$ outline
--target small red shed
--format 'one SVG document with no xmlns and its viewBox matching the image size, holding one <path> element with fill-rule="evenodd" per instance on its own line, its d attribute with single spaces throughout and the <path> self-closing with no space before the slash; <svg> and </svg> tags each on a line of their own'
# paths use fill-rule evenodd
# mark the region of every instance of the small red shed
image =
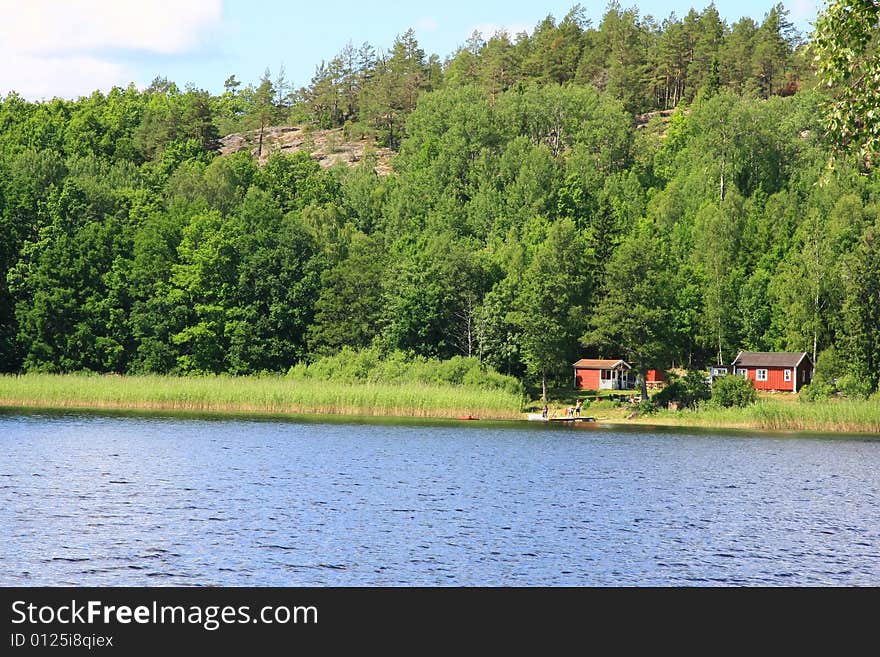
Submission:
<svg viewBox="0 0 880 657">
<path fill-rule="evenodd" d="M 743 376 L 750 380 L 755 388 L 759 390 L 768 390 L 796 392 L 801 388 L 811 382 L 813 373 L 813 364 L 806 352 L 745 352 L 741 351 L 734 360 L 729 367 L 730 374 Z"/>
<path fill-rule="evenodd" d="M 646 383 L 648 388 L 657 388 L 665 384 L 665 376 L 664 371 L 655 369 L 648 369 L 646 373 Z"/>
<path fill-rule="evenodd" d="M 596 390 L 605 389 L 629 389 L 629 373 L 631 366 L 621 359 L 581 359 L 573 364 L 575 388 Z"/>
</svg>

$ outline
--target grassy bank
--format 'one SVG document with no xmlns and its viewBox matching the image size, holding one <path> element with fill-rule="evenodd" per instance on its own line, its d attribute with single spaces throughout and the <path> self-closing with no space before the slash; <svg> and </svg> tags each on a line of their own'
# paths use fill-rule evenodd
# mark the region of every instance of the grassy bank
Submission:
<svg viewBox="0 0 880 657">
<path fill-rule="evenodd" d="M 195 377 L 27 374 L 22 376 L 0 375 L 0 406 L 63 409 L 128 409 L 281 414 L 331 414 L 438 418 L 470 415 L 487 419 L 512 419 L 520 417 L 521 396 L 502 390 L 489 390 L 450 385 L 351 383 L 315 380 L 299 380 L 278 376 L 252 377 L 215 376 Z"/>
<path fill-rule="evenodd" d="M 454 385 L 414 383 L 355 383 L 274 376 L 251 377 L 213 376 L 196 377 L 27 374 L 22 376 L 0 375 L 0 407 L 15 408 L 145 410 L 247 413 L 274 415 L 298 414 L 441 418 L 472 416 L 488 419 L 524 419 L 521 396 L 510 391 Z M 764 430 L 836 432 L 880 434 L 880 399 L 862 401 L 834 400 L 812 403 L 800 403 L 788 396 L 783 399 L 765 398 L 747 408 L 704 408 L 694 411 L 663 411 L 640 417 L 628 418 L 634 409 L 608 401 L 586 402 L 583 413 L 609 423 L 730 428 Z M 560 397 L 553 405 L 561 413 L 574 400 Z"/>
<path fill-rule="evenodd" d="M 628 422 L 684 426 L 715 427 L 767 430 L 834 432 L 880 434 L 880 399 L 859 401 L 851 400 L 831 400 L 813 403 L 794 403 L 788 401 L 765 399 L 752 406 L 744 408 L 704 408 L 694 411 L 660 411 L 655 414 L 632 419 Z"/>
<path fill-rule="evenodd" d="M 864 400 L 830 399 L 808 403 L 800 402 L 796 396 L 788 394 L 762 394 L 757 403 L 745 408 L 721 408 L 705 405 L 698 410 L 667 411 L 661 410 L 651 414 L 631 417 L 636 409 L 632 405 L 607 399 L 611 394 L 604 394 L 602 399 L 596 400 L 593 391 L 552 390 L 550 413 L 561 417 L 566 407 L 573 406 L 576 399 L 581 398 L 584 402 L 583 414 L 596 417 L 598 421 L 611 424 L 631 424 L 786 431 L 831 432 L 880 434 L 880 398 Z M 538 412 L 542 404 L 536 400 L 526 406 L 527 411 Z"/>
</svg>

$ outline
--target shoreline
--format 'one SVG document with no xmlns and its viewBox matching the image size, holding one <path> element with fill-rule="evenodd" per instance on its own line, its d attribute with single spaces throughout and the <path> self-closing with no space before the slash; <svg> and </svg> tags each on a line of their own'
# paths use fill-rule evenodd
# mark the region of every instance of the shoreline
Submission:
<svg viewBox="0 0 880 657">
<path fill-rule="evenodd" d="M 274 406 L 164 403 L 149 402 L 130 404 L 109 402 L 89 403 L 73 400 L 58 402 L 48 402 L 41 400 L 12 401 L 0 398 L 0 413 L 13 413 L 17 411 L 52 412 L 78 412 L 144 415 L 162 414 L 204 416 L 246 416 L 256 418 L 347 418 L 437 420 L 453 421 L 459 423 L 467 421 L 496 422 L 526 422 L 526 416 L 497 415 L 485 414 L 479 417 L 467 417 L 457 410 L 412 412 L 408 409 L 379 410 L 366 408 L 335 410 L 331 409 L 293 406 L 278 407 Z"/>
<path fill-rule="evenodd" d="M 607 424 L 638 426 L 654 426 L 707 429 L 725 429 L 747 431 L 778 432 L 801 432 L 831 434 L 839 433 L 880 437 L 880 419 L 858 420 L 848 419 L 844 417 L 815 419 L 810 417 L 810 407 L 802 409 L 803 413 L 790 412 L 787 417 L 784 411 L 778 415 L 779 409 L 772 407 L 768 413 L 760 405 L 741 409 L 725 409 L 728 419 L 712 419 L 713 411 L 662 411 L 654 415 L 648 415 L 630 419 L 616 418 L 602 419 Z M 670 417 L 669 413 L 681 413 Z M 705 412 L 709 417 L 701 416 Z"/>
<path fill-rule="evenodd" d="M 685 420 L 679 421 L 667 418 L 654 418 L 649 417 L 627 420 L 605 419 L 598 421 L 603 424 L 617 426 L 670 428 L 764 433 L 773 434 L 819 434 L 827 436 L 838 435 L 873 437 L 880 438 L 880 432 L 871 426 L 856 426 L 849 424 L 841 426 L 823 426 L 819 428 L 813 425 L 807 426 L 794 425 L 767 426 L 756 421 L 750 421 L 723 423 L 711 423 L 697 420 L 691 421 Z"/>
<path fill-rule="evenodd" d="M 296 379 L 282 376 L 236 377 L 226 375 L 182 377 L 151 375 L 68 375 L 28 374 L 0 376 L 0 406 L 7 408 L 77 410 L 154 411 L 267 415 L 324 415 L 440 418 L 470 416 L 491 419 L 520 419 L 522 396 L 503 390 L 440 384 L 406 383 L 345 382 L 316 379 Z"/>
<path fill-rule="evenodd" d="M 156 375 L 28 374 L 24 375 L 0 375 L 0 409 L 28 411 L 203 414 L 222 416 L 416 419 L 461 422 L 471 418 L 489 422 L 528 422 L 528 412 L 536 404 L 504 390 L 439 384 L 411 383 L 383 383 L 292 378 L 281 376 L 237 377 L 225 375 L 181 377 Z M 763 399 L 747 408 L 702 408 L 698 410 L 662 411 L 630 418 L 625 417 L 632 409 L 584 406 L 584 414 L 595 417 L 598 424 L 625 427 L 660 427 L 783 432 L 841 433 L 880 436 L 880 398 L 861 401 L 834 400 L 806 403 L 790 400 Z M 543 422 L 529 422 L 538 427 Z"/>
<path fill-rule="evenodd" d="M 265 420 L 287 420 L 301 422 L 377 423 L 407 421 L 455 426 L 480 425 L 523 425 L 538 429 L 547 427 L 549 423 L 529 421 L 526 413 L 511 415 L 485 415 L 475 418 L 467 418 L 456 410 L 413 413 L 401 408 L 398 412 L 380 411 L 376 409 L 355 409 L 337 411 L 299 407 L 281 407 L 250 405 L 189 404 L 175 403 L 144 403 L 132 404 L 108 402 L 90 403 L 74 400 L 48 402 L 41 400 L 16 400 L 0 399 L 0 414 L 31 413 L 79 413 L 149 417 L 166 416 L 201 418 Z M 880 438 L 880 431 L 872 425 L 862 425 L 841 422 L 829 426 L 803 423 L 769 426 L 754 418 L 727 422 L 711 422 L 698 417 L 669 417 L 649 415 L 636 418 L 598 417 L 584 428 L 598 427 L 636 429 L 683 429 L 703 431 L 752 432 L 771 434 L 815 434 L 824 436 L 841 435 Z"/>
</svg>

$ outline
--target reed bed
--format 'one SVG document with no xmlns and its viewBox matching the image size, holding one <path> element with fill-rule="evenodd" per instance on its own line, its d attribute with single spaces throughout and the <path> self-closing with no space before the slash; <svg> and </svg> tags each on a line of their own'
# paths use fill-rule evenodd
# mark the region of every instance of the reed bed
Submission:
<svg viewBox="0 0 880 657">
<path fill-rule="evenodd" d="M 42 408 L 164 410 L 218 412 L 243 412 L 273 414 L 326 414 L 438 418 L 470 415 L 487 419 L 512 419 L 520 417 L 522 401 L 520 396 L 504 390 L 490 390 L 451 385 L 421 384 L 342 383 L 337 381 L 296 380 L 279 376 L 239 377 L 221 375 L 176 377 L 155 375 L 131 376 L 66 374 L 28 374 L 24 375 L 0 375 L 0 406 Z"/>
<path fill-rule="evenodd" d="M 744 408 L 716 408 L 708 407 L 693 411 L 663 411 L 640 420 L 645 423 L 711 427 L 741 428 L 780 431 L 807 431 L 880 434 L 880 398 L 867 400 L 833 400 L 811 403 L 793 403 L 789 401 L 763 400 L 752 406 Z"/>
</svg>

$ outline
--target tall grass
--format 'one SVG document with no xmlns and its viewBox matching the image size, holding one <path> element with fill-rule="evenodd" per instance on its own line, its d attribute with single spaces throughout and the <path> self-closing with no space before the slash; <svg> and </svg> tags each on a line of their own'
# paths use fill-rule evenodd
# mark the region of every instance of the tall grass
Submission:
<svg viewBox="0 0 880 657">
<path fill-rule="evenodd" d="M 835 432 L 855 432 L 880 434 L 880 398 L 867 400 L 830 400 L 812 403 L 793 403 L 775 400 L 764 400 L 745 408 L 728 408 L 702 407 L 695 411 L 664 411 L 643 420 L 649 422 L 695 426 L 705 426 L 762 429 L 767 430 L 789 430 Z"/>
<path fill-rule="evenodd" d="M 217 412 L 248 412 L 274 414 L 328 414 L 433 417 L 454 417 L 466 415 L 495 419 L 519 418 L 521 409 L 522 397 L 507 390 L 436 384 L 343 383 L 338 381 L 298 380 L 279 376 L 239 377 L 221 375 L 200 377 L 26 374 L 0 376 L 0 406 L 15 407 L 127 409 L 150 409 Z"/>
</svg>

